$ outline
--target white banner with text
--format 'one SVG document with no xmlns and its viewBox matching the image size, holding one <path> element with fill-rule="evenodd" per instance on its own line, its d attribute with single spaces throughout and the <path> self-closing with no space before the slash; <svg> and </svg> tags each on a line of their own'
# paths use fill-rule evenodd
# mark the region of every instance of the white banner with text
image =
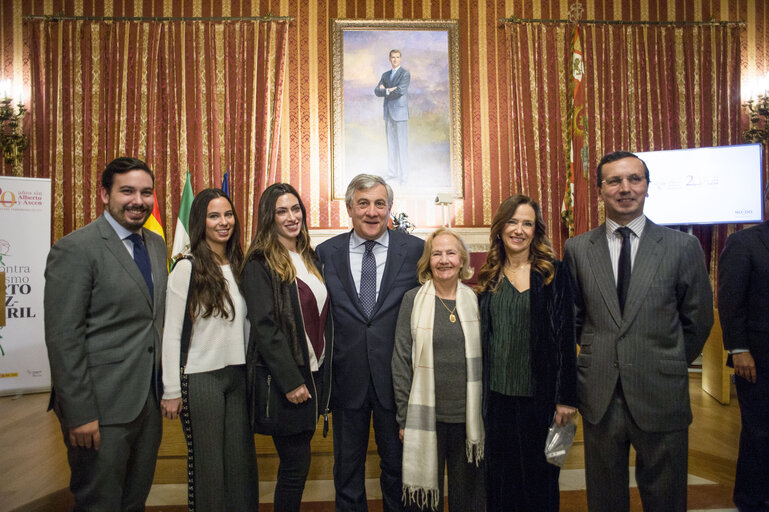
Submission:
<svg viewBox="0 0 769 512">
<path fill-rule="evenodd" d="M 29 178 L 0 176 L 0 272 L 5 274 L 5 325 L 0 327 L 0 395 L 5 395 L 49 390 L 51 379 L 44 338 L 43 307 L 44 269 L 50 246 L 51 228 L 51 188 L 50 179 Z"/>
</svg>

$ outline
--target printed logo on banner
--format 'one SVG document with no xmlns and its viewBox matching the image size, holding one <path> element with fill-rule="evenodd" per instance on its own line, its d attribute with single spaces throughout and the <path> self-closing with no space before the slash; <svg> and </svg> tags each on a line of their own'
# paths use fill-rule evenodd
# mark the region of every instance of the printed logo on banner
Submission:
<svg viewBox="0 0 769 512">
<path fill-rule="evenodd" d="M 0 188 L 0 208 L 12 209 L 16 211 L 42 211 L 44 204 L 44 196 L 42 191 L 32 191 L 23 189 L 14 191 Z"/>
<path fill-rule="evenodd" d="M 16 203 L 16 199 L 15 194 L 11 191 L 3 191 L 0 187 L 0 207 L 4 207 L 9 208 L 13 207 Z"/>
</svg>

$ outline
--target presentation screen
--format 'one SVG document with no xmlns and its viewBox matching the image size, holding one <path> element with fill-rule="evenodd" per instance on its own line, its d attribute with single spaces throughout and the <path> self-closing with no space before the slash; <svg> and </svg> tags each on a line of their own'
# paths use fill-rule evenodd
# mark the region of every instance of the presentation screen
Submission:
<svg viewBox="0 0 769 512">
<path fill-rule="evenodd" d="M 650 174 L 650 183 L 644 209 L 646 216 L 656 223 L 666 225 L 733 223 L 757 223 L 762 221 L 761 144 L 756 144 L 738 145 L 635 153 L 647 164 Z"/>
</svg>

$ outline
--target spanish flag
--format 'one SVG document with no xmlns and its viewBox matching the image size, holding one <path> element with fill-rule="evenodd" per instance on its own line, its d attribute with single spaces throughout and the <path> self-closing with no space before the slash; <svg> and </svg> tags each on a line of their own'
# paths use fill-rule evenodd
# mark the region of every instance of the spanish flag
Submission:
<svg viewBox="0 0 769 512">
<path fill-rule="evenodd" d="M 156 192 L 153 192 L 154 198 L 154 205 L 152 213 L 148 218 L 144 225 L 145 228 L 157 234 L 165 240 L 164 232 L 161 221 L 157 197 Z"/>
</svg>

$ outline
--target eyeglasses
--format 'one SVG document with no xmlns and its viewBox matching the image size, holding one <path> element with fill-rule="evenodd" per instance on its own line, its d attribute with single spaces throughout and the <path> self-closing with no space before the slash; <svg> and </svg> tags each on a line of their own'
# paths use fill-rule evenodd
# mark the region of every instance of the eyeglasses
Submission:
<svg viewBox="0 0 769 512">
<path fill-rule="evenodd" d="M 629 176 L 625 177 L 616 176 L 606 179 L 601 182 L 610 188 L 616 188 L 620 186 L 623 181 L 627 180 L 628 184 L 632 186 L 638 185 L 645 181 L 645 177 L 641 175 L 634 174 Z"/>
</svg>

